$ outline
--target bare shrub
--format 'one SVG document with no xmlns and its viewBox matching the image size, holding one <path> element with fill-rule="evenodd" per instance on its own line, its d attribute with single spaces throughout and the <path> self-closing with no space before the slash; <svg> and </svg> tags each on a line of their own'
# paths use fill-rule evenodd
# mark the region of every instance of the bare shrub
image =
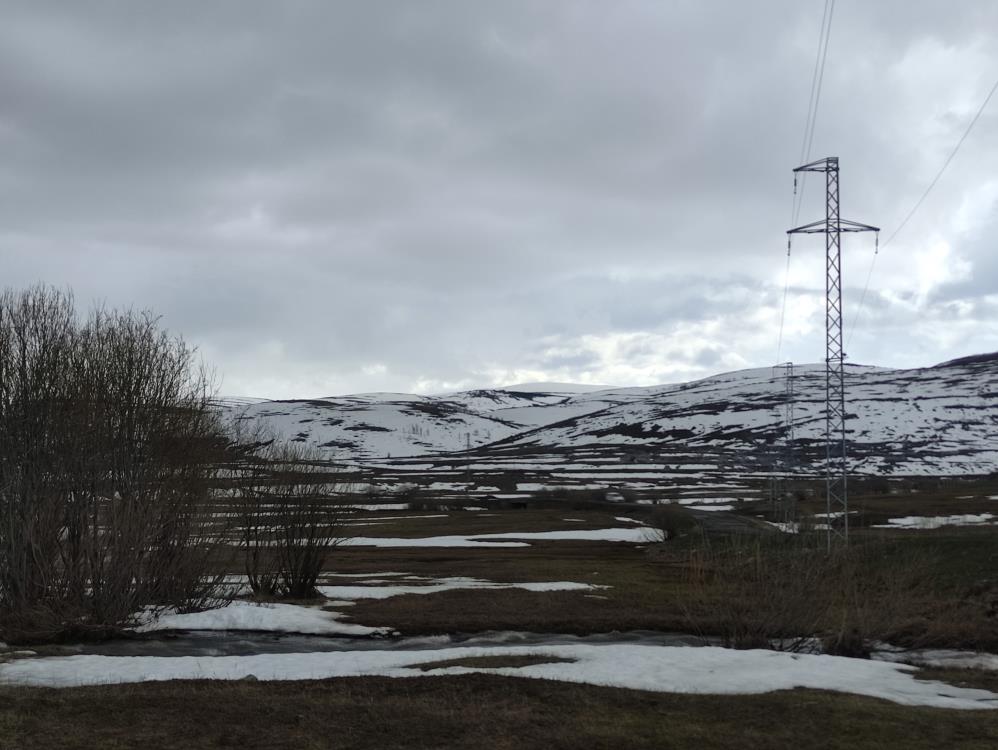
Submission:
<svg viewBox="0 0 998 750">
<path fill-rule="evenodd" d="M 311 598 L 317 595 L 316 583 L 330 553 L 344 539 L 342 523 L 343 508 L 336 500 L 343 490 L 334 472 L 325 466 L 318 450 L 300 443 L 288 443 L 275 440 L 259 447 L 250 462 L 253 478 L 250 486 L 245 488 L 240 502 L 241 540 L 244 550 L 245 569 L 250 587 L 256 595 Z"/>
<path fill-rule="evenodd" d="M 22 293 L 4 292 L 0 297 L 0 624 L 9 640 L 109 633 L 127 624 L 138 610 L 149 607 L 190 608 L 220 595 L 219 577 L 208 571 L 212 548 L 222 541 L 210 508 L 212 484 L 225 439 L 211 403 L 210 377 L 195 365 L 193 352 L 181 339 L 169 336 L 151 315 L 95 310 L 84 323 L 78 321 L 71 295 L 40 287 Z"/>
</svg>

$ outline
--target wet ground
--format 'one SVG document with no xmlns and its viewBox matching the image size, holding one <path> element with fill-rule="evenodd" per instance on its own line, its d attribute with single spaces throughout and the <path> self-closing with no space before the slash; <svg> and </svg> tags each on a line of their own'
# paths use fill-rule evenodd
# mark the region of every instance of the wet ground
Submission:
<svg viewBox="0 0 998 750">
<path fill-rule="evenodd" d="M 65 656 L 83 654 L 114 656 L 237 656 L 257 654 L 327 652 L 369 650 L 430 650 L 460 646 L 488 647 L 493 646 L 541 646 L 583 644 L 597 645 L 618 644 L 670 646 L 695 646 L 710 645 L 703 639 L 693 635 L 647 631 L 633 631 L 582 636 L 501 631 L 416 637 L 375 637 L 353 638 L 287 634 L 222 631 L 189 631 L 113 640 L 99 643 L 61 644 L 37 649 L 39 656 Z"/>
</svg>

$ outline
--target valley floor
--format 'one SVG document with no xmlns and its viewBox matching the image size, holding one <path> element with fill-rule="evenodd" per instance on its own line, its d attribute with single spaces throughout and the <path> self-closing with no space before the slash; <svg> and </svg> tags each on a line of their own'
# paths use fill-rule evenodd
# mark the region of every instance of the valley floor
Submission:
<svg viewBox="0 0 998 750">
<path fill-rule="evenodd" d="M 470 675 L 406 680 L 376 677 L 310 682 L 178 682 L 56 690 L 0 688 L 0 747 L 22 750 L 160 748 L 200 749 L 226 747 L 280 749 L 345 748 L 379 750 L 431 748 L 471 748 L 475 750 L 542 748 L 742 748 L 903 748 L 910 750 L 948 748 L 992 748 L 998 745 L 998 711 L 973 712 L 904 707 L 881 700 L 809 690 L 742 696 L 676 695 L 480 675 Z"/>
<path fill-rule="evenodd" d="M 793 596 L 774 567 L 771 586 L 743 576 L 746 560 L 757 566 L 801 551 L 772 527 L 731 548 L 691 535 L 663 544 L 656 540 L 652 507 L 565 507 L 542 510 L 468 511 L 365 511 L 352 518 L 365 538 L 398 540 L 398 545 L 355 544 L 336 548 L 319 588 L 326 599 L 315 602 L 238 602 L 225 611 L 163 620 L 160 627 L 204 627 L 309 632 L 323 638 L 396 632 L 408 639 L 437 637 L 440 643 L 419 653 L 390 649 L 391 638 L 320 649 L 282 647 L 292 636 L 232 633 L 232 642 L 271 639 L 270 651 L 251 664 L 238 650 L 183 656 L 184 635 L 152 632 L 120 645 L 37 647 L 38 657 L 0 659 L 0 748 L 378 748 L 742 748 L 815 747 L 991 748 L 998 745 L 998 670 L 912 669 L 863 659 L 713 648 L 650 647 L 643 661 L 624 649 L 561 646 L 517 648 L 497 642 L 487 649 L 456 649 L 455 637 L 499 632 L 575 635 L 684 632 L 716 644 L 732 638 L 730 619 L 762 611 L 783 619 L 800 614 L 781 605 Z M 854 605 L 866 639 L 890 639 L 906 648 L 957 648 L 998 653 L 998 619 L 989 608 L 998 589 L 986 574 L 998 569 L 995 527 L 927 527 L 861 530 L 855 543 L 876 553 L 862 562 L 883 571 L 871 601 Z M 890 505 L 890 513 L 957 515 L 996 500 L 942 498 Z M 800 624 L 790 620 L 759 625 L 763 635 L 800 633 Z M 576 684 L 571 674 L 603 674 L 596 684 Z M 236 556 L 222 562 L 237 582 L 240 566 Z M 142 654 L 143 643 L 173 652 L 155 657 Z M 898 594 L 920 580 L 931 585 L 908 597 Z M 896 621 L 877 620 L 876 611 L 890 608 Z M 479 546 L 454 546 L 454 539 L 474 540 Z M 344 658 L 362 667 L 341 669 Z M 506 673 L 461 672 L 499 668 Z M 750 512 L 747 521 L 767 527 Z"/>
</svg>

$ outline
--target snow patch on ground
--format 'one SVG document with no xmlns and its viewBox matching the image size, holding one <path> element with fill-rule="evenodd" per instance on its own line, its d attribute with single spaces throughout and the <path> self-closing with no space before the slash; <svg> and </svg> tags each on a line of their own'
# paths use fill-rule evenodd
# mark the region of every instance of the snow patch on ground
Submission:
<svg viewBox="0 0 998 750">
<path fill-rule="evenodd" d="M 138 632 L 148 632 L 170 630 L 218 630 L 283 632 L 322 635 L 344 635 L 357 636 L 386 635 L 395 632 L 389 628 L 378 628 L 340 622 L 341 614 L 312 607 L 275 603 L 258 603 L 235 601 L 225 607 L 202 612 L 179 614 L 171 611 L 155 619 L 145 617 L 145 621 L 134 629 Z"/>
<path fill-rule="evenodd" d="M 731 504 L 739 501 L 739 498 L 729 497 L 693 497 L 679 500 L 678 503 L 685 506 L 694 505 L 719 504 Z"/>
<path fill-rule="evenodd" d="M 889 519 L 887 524 L 878 524 L 873 528 L 934 529 L 946 526 L 961 526 L 994 525 L 996 516 L 990 513 L 968 514 L 944 516 L 911 516 Z"/>
<path fill-rule="evenodd" d="M 372 512 L 380 511 L 399 510 L 410 510 L 410 503 L 385 503 L 383 504 L 345 504 L 341 507 Z"/>
<path fill-rule="evenodd" d="M 342 542 L 342 546 L 407 547 L 517 547 L 530 546 L 524 541 L 504 541 L 509 540 L 558 540 L 565 541 L 578 540 L 641 543 L 656 541 L 645 527 L 631 528 L 613 528 L 590 530 L 573 530 L 538 532 L 518 532 L 483 534 L 476 534 L 464 536 L 455 535 L 413 538 L 355 537 L 346 539 Z"/>
<path fill-rule="evenodd" d="M 901 664 L 823 655 L 810 655 L 761 650 L 632 645 L 565 645 L 544 647 L 471 647 L 410 651 L 366 651 L 211 657 L 115 657 L 92 655 L 30 659 L 0 665 L 0 684 L 61 687 L 185 679 L 220 679 L 299 680 L 370 675 L 405 677 L 479 672 L 662 692 L 705 694 L 754 694 L 797 688 L 831 690 L 885 699 L 899 704 L 956 709 L 997 709 L 998 695 L 985 690 L 955 687 L 940 682 L 916 680 L 917 668 Z M 454 667 L 424 672 L 412 667 L 429 662 L 487 656 L 527 656 L 552 656 L 573 661 L 494 669 Z"/>
<path fill-rule="evenodd" d="M 732 511 L 735 506 L 731 505 L 717 504 L 719 505 L 686 505 L 690 510 L 723 512 Z"/>
<path fill-rule="evenodd" d="M 558 581 L 546 582 L 505 583 L 465 577 L 451 577 L 439 579 L 430 579 L 429 583 L 425 585 L 332 586 L 321 586 L 317 588 L 323 596 L 340 599 L 382 599 L 409 594 L 430 594 L 461 589 L 520 589 L 535 592 L 560 591 L 586 591 L 608 587 L 575 582 Z"/>
<path fill-rule="evenodd" d="M 394 572 L 391 571 L 387 572 L 361 573 L 329 573 L 325 575 L 336 577 L 367 578 L 392 577 L 397 576 L 410 576 L 411 574 L 407 572 Z"/>
</svg>

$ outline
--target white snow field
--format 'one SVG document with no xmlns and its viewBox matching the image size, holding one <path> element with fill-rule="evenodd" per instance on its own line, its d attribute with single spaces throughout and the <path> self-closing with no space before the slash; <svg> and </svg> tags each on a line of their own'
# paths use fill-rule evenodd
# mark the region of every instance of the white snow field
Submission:
<svg viewBox="0 0 998 750">
<path fill-rule="evenodd" d="M 955 687 L 939 682 L 915 679 L 918 668 L 889 662 L 758 650 L 734 650 L 715 647 L 688 647 L 633 645 L 570 645 L 541 647 L 465 647 L 401 651 L 366 651 L 209 657 L 114 657 L 93 655 L 24 659 L 0 665 L 0 683 L 9 685 L 65 687 L 186 679 L 238 680 L 252 676 L 259 680 L 305 680 L 372 675 L 399 677 L 485 673 L 663 692 L 706 694 L 755 694 L 795 688 L 825 689 L 884 699 L 903 705 L 961 709 L 998 709 L 998 695 L 985 690 Z M 415 666 L 444 660 L 525 655 L 572 660 L 513 668 L 479 668 L 451 667 L 423 672 Z"/>
</svg>

